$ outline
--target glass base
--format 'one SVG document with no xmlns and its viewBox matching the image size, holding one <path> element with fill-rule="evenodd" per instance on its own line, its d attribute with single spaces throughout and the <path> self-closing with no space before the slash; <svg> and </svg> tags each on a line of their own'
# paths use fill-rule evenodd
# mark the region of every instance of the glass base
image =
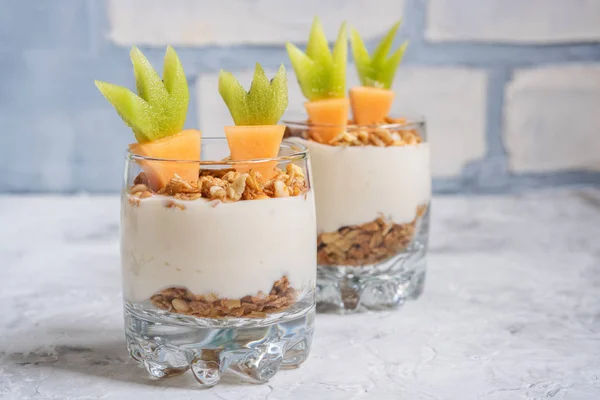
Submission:
<svg viewBox="0 0 600 400">
<path fill-rule="evenodd" d="M 381 310 L 397 308 L 403 304 L 405 300 L 418 298 L 423 293 L 426 271 L 426 258 L 425 249 L 416 252 L 399 254 L 388 260 L 379 264 L 359 267 L 329 266 L 319 266 L 317 284 L 317 311 L 322 312 L 333 312 L 344 313 L 368 310 Z"/>
<path fill-rule="evenodd" d="M 268 325 L 262 324 L 253 325 L 247 321 L 239 325 L 221 320 L 214 320 L 213 327 L 203 318 L 202 324 L 176 323 L 174 319 L 167 319 L 162 315 L 140 310 L 129 303 L 125 303 L 125 326 L 127 345 L 131 357 L 143 365 L 148 373 L 154 378 L 165 378 L 191 370 L 195 378 L 202 386 L 209 387 L 217 384 L 225 374 L 235 375 L 239 380 L 254 383 L 266 382 L 278 372 L 280 368 L 296 368 L 306 360 L 310 350 L 314 329 L 315 305 L 300 312 L 290 314 Z"/>
</svg>

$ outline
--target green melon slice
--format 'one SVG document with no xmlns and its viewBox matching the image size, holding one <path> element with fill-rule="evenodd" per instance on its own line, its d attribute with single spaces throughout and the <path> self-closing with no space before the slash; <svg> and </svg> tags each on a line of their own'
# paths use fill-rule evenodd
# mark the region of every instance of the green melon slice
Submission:
<svg viewBox="0 0 600 400">
<path fill-rule="evenodd" d="M 174 49 L 169 46 L 165 54 L 162 80 L 147 59 L 135 45 L 130 52 L 136 83 L 137 95 L 128 89 L 123 87 L 95 80 L 96 85 L 100 91 L 115 108 L 120 117 L 133 131 L 138 142 L 154 141 L 180 132 L 183 128 L 186 119 L 189 101 L 189 91 L 186 77 L 180 61 Z"/>
<path fill-rule="evenodd" d="M 350 37 L 351 46 L 354 60 L 362 86 L 370 86 L 385 89 L 390 89 L 392 85 L 395 75 L 409 42 L 405 41 L 388 59 L 388 55 L 397 31 L 401 23 L 400 21 L 394 24 L 381 41 L 371 56 L 358 32 L 353 27 Z"/>
<path fill-rule="evenodd" d="M 261 65 L 257 63 L 252 83 L 249 91 L 246 91 L 236 78 L 229 72 L 221 70 L 219 76 L 219 91 L 230 112 L 235 125 L 273 125 L 278 122 L 288 105 L 288 92 L 285 68 L 282 64 L 273 79 L 269 81 Z"/>
<path fill-rule="evenodd" d="M 332 98 L 338 98 L 345 97 L 346 93 L 347 43 L 346 24 L 342 23 L 334 48 L 331 52 L 319 18 L 315 16 L 305 53 L 290 42 L 286 43 L 286 48 L 303 94 L 310 101 Z"/>
</svg>

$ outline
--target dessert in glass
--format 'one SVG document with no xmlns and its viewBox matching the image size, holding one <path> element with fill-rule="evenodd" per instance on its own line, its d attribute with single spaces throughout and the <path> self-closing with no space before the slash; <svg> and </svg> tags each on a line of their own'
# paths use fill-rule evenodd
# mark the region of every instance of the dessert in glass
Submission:
<svg viewBox="0 0 600 400">
<path fill-rule="evenodd" d="M 126 153 L 125 179 L 121 207 L 121 253 L 126 339 L 129 352 L 153 377 L 164 378 L 190 370 L 202 386 L 216 385 L 225 373 L 250 382 L 266 382 L 281 368 L 295 368 L 306 360 L 312 341 L 315 306 L 316 258 L 316 222 L 307 148 L 300 144 L 282 142 L 285 126 L 276 124 L 287 106 L 287 80 L 283 65 L 271 82 L 258 64 L 248 93 L 230 73 L 222 71 L 219 77 L 219 91 L 230 110 L 236 125 L 225 127 L 226 138 L 204 140 L 198 130 L 183 130 L 188 104 L 188 85 L 180 62 L 172 47 L 167 49 L 162 80 L 140 51 L 134 47 L 131 52 L 138 95 L 124 88 L 101 82 L 95 83 L 134 133 L 137 140 Z"/>
<path fill-rule="evenodd" d="M 286 136 L 307 146 L 310 150 L 316 201 L 318 237 L 317 246 L 318 261 L 317 292 L 318 309 L 325 311 L 351 312 L 363 309 L 385 309 L 397 307 L 406 299 L 418 297 L 424 289 L 428 235 L 429 207 L 431 193 L 430 154 L 423 119 L 390 114 L 395 93 L 390 90 L 395 73 L 406 48 L 406 43 L 388 57 L 399 23 L 393 26 L 371 55 L 356 30 L 351 31 L 351 47 L 362 86 L 351 88 L 347 99 L 345 86 L 347 55 L 346 28 L 343 24 L 331 53 L 319 20 L 315 18 L 305 53 L 288 42 L 287 50 L 303 93 L 308 100 L 305 105 L 308 121 L 285 121 L 287 127 Z M 350 108 L 353 119 L 348 120 Z"/>
</svg>

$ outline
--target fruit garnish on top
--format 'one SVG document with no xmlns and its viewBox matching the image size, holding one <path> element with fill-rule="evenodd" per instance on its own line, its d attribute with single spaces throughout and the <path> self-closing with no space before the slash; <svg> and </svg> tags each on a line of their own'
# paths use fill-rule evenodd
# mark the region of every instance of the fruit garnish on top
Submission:
<svg viewBox="0 0 600 400">
<path fill-rule="evenodd" d="M 307 99 L 305 106 L 310 122 L 316 124 L 335 125 L 331 127 L 321 127 L 316 129 L 313 136 L 323 143 L 327 143 L 344 131 L 348 120 L 349 102 L 346 96 L 347 42 L 346 26 L 344 22 L 339 30 L 337 39 L 331 52 L 319 18 L 315 17 L 313 22 L 305 53 L 290 42 L 286 42 L 286 48 L 303 94 Z"/>
<path fill-rule="evenodd" d="M 236 78 L 229 72 L 221 70 L 219 76 L 219 91 L 230 112 L 235 126 L 228 126 L 224 128 L 230 151 L 232 160 L 241 161 L 277 157 L 285 129 L 284 125 L 277 124 L 287 107 L 288 103 L 288 93 L 286 72 L 284 66 L 280 66 L 273 79 L 269 80 L 260 64 L 257 63 L 250 88 L 247 92 Z M 269 179 L 274 173 L 275 163 L 270 162 L 256 164 L 250 163 L 243 165 L 239 165 L 235 168 L 240 171 L 245 171 L 252 169 L 260 172 L 265 179 Z"/>
<path fill-rule="evenodd" d="M 382 123 L 388 115 L 394 98 L 394 92 L 390 90 L 397 70 L 408 44 L 407 40 L 390 56 L 388 56 L 401 21 L 395 23 L 380 42 L 371 56 L 356 29 L 352 28 L 350 37 L 351 47 L 359 78 L 362 86 L 350 88 L 350 98 L 354 120 L 357 124 L 370 125 Z"/>
<path fill-rule="evenodd" d="M 138 143 L 129 145 L 131 153 L 149 158 L 190 161 L 198 161 L 200 156 L 201 134 L 199 130 L 183 130 L 189 104 L 189 92 L 187 80 L 181 63 L 174 49 L 168 45 L 165 55 L 162 79 L 139 49 L 133 46 L 130 55 L 134 70 L 137 94 L 124 87 L 100 81 L 94 81 L 99 90 L 114 107 L 127 126 L 131 127 Z M 185 180 L 192 181 L 198 179 L 199 167 L 196 163 L 172 163 L 161 161 L 144 160 L 140 162 L 151 186 L 155 189 L 161 188 L 176 174 Z"/>
</svg>

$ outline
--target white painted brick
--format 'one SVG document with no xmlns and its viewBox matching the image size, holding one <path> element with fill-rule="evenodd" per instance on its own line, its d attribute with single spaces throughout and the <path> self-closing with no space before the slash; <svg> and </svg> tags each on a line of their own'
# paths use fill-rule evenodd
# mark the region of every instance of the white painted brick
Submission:
<svg viewBox="0 0 600 400">
<path fill-rule="evenodd" d="M 432 41 L 469 41 L 492 42 L 542 43 L 587 42 L 600 40 L 600 0 L 429 0 L 426 21 L 426 38 Z"/>
<path fill-rule="evenodd" d="M 432 149 L 432 170 L 435 177 L 450 177 L 459 175 L 464 165 L 468 162 L 482 158 L 486 150 L 485 138 L 486 74 L 478 70 L 455 68 L 401 68 L 394 86 L 397 96 L 394 106 L 395 114 L 424 115 L 427 119 L 427 127 Z M 224 136 L 223 126 L 233 124 L 230 115 L 218 93 L 217 73 L 200 75 L 197 87 L 199 125 L 205 137 Z M 293 71 L 288 70 L 289 92 L 289 107 L 283 119 L 302 120 L 306 119 L 303 104 L 305 100 L 299 88 Z M 253 71 L 234 73 L 245 87 L 249 87 Z M 359 84 L 352 65 L 348 72 L 348 88 Z M 268 76 L 273 76 L 276 71 L 267 71 Z"/>
<path fill-rule="evenodd" d="M 403 15 L 404 0 L 377 0 L 377 7 L 373 6 L 372 0 L 311 0 L 295 1 L 273 0 L 230 0 L 226 1 L 192 0 L 108 0 L 108 12 L 110 27 L 110 39 L 120 45 L 128 45 L 137 44 L 161 46 L 166 44 L 195 46 L 210 45 L 257 44 L 281 44 L 288 40 L 299 42 L 306 41 L 314 15 L 319 15 L 329 38 L 333 40 L 343 19 L 354 25 L 366 37 L 381 35 L 396 21 Z"/>
<path fill-rule="evenodd" d="M 479 70 L 463 68 L 401 68 L 394 84 L 396 95 L 394 106 L 396 114 L 419 114 L 425 116 L 427 121 L 427 131 L 431 146 L 432 156 L 432 172 L 435 177 L 449 177 L 458 176 L 466 163 L 480 159 L 485 156 L 486 148 L 485 132 L 486 116 L 487 74 Z"/>
<path fill-rule="evenodd" d="M 540 69 L 520 70 L 516 71 L 512 80 L 507 86 L 505 97 L 505 121 L 504 140 L 509 159 L 509 168 L 514 172 L 546 172 L 564 170 L 587 170 L 600 171 L 600 64 L 586 65 L 552 66 Z"/>
</svg>

